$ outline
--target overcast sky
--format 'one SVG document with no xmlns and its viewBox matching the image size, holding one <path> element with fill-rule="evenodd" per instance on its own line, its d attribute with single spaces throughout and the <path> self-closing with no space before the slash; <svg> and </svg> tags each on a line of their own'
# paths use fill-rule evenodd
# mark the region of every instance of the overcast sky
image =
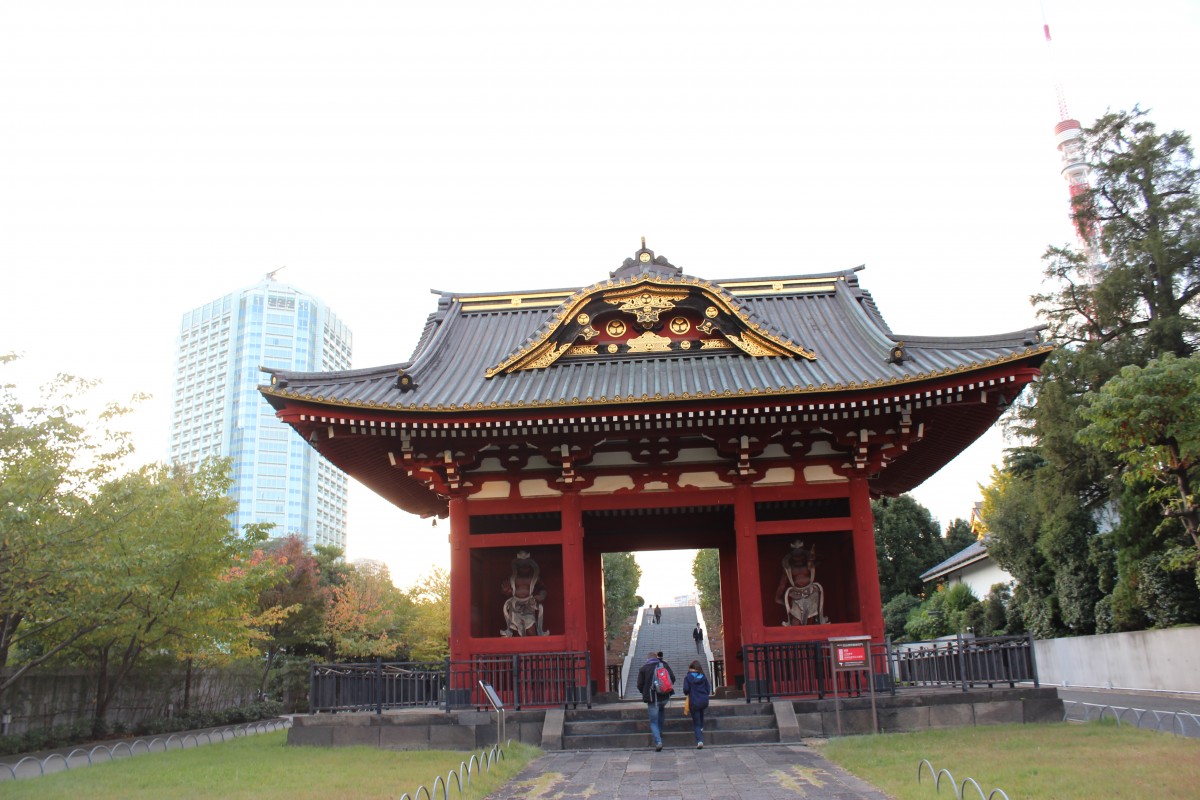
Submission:
<svg viewBox="0 0 1200 800">
<path fill-rule="evenodd" d="M 0 262 L 3 272 L 0 350 L 24 354 L 6 376 L 29 385 L 58 371 L 103 379 L 103 397 L 151 393 L 132 422 L 142 461 L 165 459 L 175 341 L 182 312 L 258 281 L 267 272 L 326 301 L 354 332 L 354 365 L 366 367 L 406 360 L 435 301 L 428 290 L 483 291 L 576 287 L 602 280 L 639 246 L 639 238 L 693 276 L 714 279 L 820 272 L 866 264 L 860 278 L 897 334 L 962 335 L 1008 332 L 1038 322 L 1027 298 L 1041 287 L 1041 252 L 1072 237 L 1052 131 L 1058 113 L 1040 3 L 1029 2 L 542 2 L 86 2 L 0 0 Z M 1149 107 L 1160 127 L 1200 132 L 1200 102 L 1195 84 L 1200 5 L 1195 2 L 1048 2 L 1044 3 L 1071 115 L 1087 124 L 1109 108 Z M 406 516 L 355 484 L 351 494 L 349 556 L 387 560 L 402 586 L 447 558 L 446 529 Z M 1005 443 L 993 432 L 914 493 L 943 523 L 968 514 Z M 647 559 L 643 595 L 659 603 L 690 588 L 689 558 Z"/>
</svg>

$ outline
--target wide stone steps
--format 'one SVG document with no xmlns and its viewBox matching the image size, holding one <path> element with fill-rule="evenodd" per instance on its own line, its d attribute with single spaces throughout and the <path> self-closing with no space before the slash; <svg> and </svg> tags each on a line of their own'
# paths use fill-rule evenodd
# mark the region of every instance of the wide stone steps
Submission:
<svg viewBox="0 0 1200 800">
<path fill-rule="evenodd" d="M 680 688 L 692 660 L 698 658 L 703 661 L 706 656 L 697 653 L 692 633 L 697 622 L 696 608 L 690 606 L 662 608 L 662 623 L 654 624 L 649 609 L 645 613 L 642 625 L 638 628 L 636 650 L 633 657 L 622 696 L 627 699 L 638 699 L 640 695 L 636 688 L 638 670 L 645 663 L 647 653 L 661 651 L 673 670 Z"/>
<path fill-rule="evenodd" d="M 563 749 L 624 749 L 649 747 L 652 743 L 646 707 L 642 703 L 631 707 L 625 703 L 621 708 L 568 711 L 563 725 Z M 731 704 L 710 706 L 706 715 L 704 737 L 706 746 L 779 742 L 779 733 L 772 706 Z M 682 701 L 668 705 L 663 735 L 664 746 L 673 748 L 694 747 L 695 743 L 690 717 L 682 715 Z"/>
</svg>

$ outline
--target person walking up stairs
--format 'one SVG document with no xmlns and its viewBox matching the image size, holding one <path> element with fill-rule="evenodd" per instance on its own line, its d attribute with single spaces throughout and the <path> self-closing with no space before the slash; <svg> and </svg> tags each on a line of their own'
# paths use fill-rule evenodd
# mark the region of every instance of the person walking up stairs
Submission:
<svg viewBox="0 0 1200 800">
<path fill-rule="evenodd" d="M 640 656 L 649 652 L 663 652 L 663 659 L 682 675 L 683 667 L 697 657 L 693 631 L 696 626 L 696 611 L 693 606 L 660 608 L 662 621 L 657 624 L 653 623 L 653 607 L 648 607 L 643 614 L 643 621 L 637 632 L 636 654 L 640 657 L 631 665 L 622 696 L 628 700 L 641 696 L 636 687 L 637 669 L 642 663 Z"/>
</svg>

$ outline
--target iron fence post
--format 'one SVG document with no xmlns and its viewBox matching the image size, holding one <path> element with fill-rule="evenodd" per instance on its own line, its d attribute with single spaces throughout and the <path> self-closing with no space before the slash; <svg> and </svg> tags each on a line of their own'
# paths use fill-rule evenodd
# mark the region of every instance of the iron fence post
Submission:
<svg viewBox="0 0 1200 800">
<path fill-rule="evenodd" d="M 885 648 L 884 657 L 885 671 L 888 678 L 888 684 L 890 688 L 890 696 L 896 696 L 896 685 L 898 681 L 898 675 L 893 672 L 893 663 L 892 638 L 889 636 L 885 636 Z"/>
<path fill-rule="evenodd" d="M 514 692 L 515 709 L 520 710 L 522 706 L 522 698 L 523 694 L 520 671 L 520 658 L 518 654 L 512 655 L 512 668 Z"/>
<path fill-rule="evenodd" d="M 375 689 L 376 703 L 376 715 L 382 715 L 383 707 L 383 681 L 382 658 L 377 656 L 376 661 Z"/>
<path fill-rule="evenodd" d="M 967 669 L 965 655 L 965 647 L 964 640 L 961 633 L 956 634 L 959 666 L 962 689 L 964 693 L 968 692 Z"/>
<path fill-rule="evenodd" d="M 585 650 L 585 666 L 584 683 L 586 707 L 590 710 L 592 703 L 591 687 L 590 650 Z"/>
<path fill-rule="evenodd" d="M 309 660 L 310 678 L 309 709 L 311 713 L 319 713 L 317 702 L 316 666 L 315 661 Z"/>
<path fill-rule="evenodd" d="M 443 659 L 444 669 L 444 677 L 442 695 L 446 713 L 449 714 L 451 710 L 450 705 L 450 700 L 452 691 L 451 661 L 448 655 Z"/>
<path fill-rule="evenodd" d="M 817 643 L 817 669 L 818 699 L 823 700 L 826 693 L 826 659 L 829 654 L 827 652 L 827 643 Z M 836 680 L 836 676 L 833 676 L 833 680 Z M 836 685 L 834 689 L 836 692 Z"/>
<path fill-rule="evenodd" d="M 1033 681 L 1035 688 L 1039 688 L 1040 686 L 1036 661 L 1034 642 L 1031 632 L 1026 631 L 1026 643 L 1028 655 L 1028 661 L 1032 674 Z"/>
</svg>

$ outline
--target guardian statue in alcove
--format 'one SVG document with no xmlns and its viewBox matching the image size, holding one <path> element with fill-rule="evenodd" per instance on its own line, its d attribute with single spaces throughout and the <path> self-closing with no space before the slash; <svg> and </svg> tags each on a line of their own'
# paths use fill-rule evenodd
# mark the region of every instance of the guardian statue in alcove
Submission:
<svg viewBox="0 0 1200 800">
<path fill-rule="evenodd" d="M 824 596 L 821 584 L 816 581 L 815 546 L 806 547 L 801 540 L 794 540 L 782 562 L 782 574 L 776 596 L 776 602 L 784 606 L 788 614 L 782 624 L 786 626 L 795 625 L 826 624 L 828 620 L 823 611 Z"/>
<path fill-rule="evenodd" d="M 547 593 L 544 587 L 539 587 L 540 571 L 536 562 L 527 551 L 521 550 L 512 562 L 512 572 L 508 580 L 502 584 L 501 590 L 509 598 L 504 602 L 503 611 L 506 627 L 500 634 L 507 637 L 533 635 L 545 636 L 550 634 L 543 628 L 543 604 Z"/>
</svg>

